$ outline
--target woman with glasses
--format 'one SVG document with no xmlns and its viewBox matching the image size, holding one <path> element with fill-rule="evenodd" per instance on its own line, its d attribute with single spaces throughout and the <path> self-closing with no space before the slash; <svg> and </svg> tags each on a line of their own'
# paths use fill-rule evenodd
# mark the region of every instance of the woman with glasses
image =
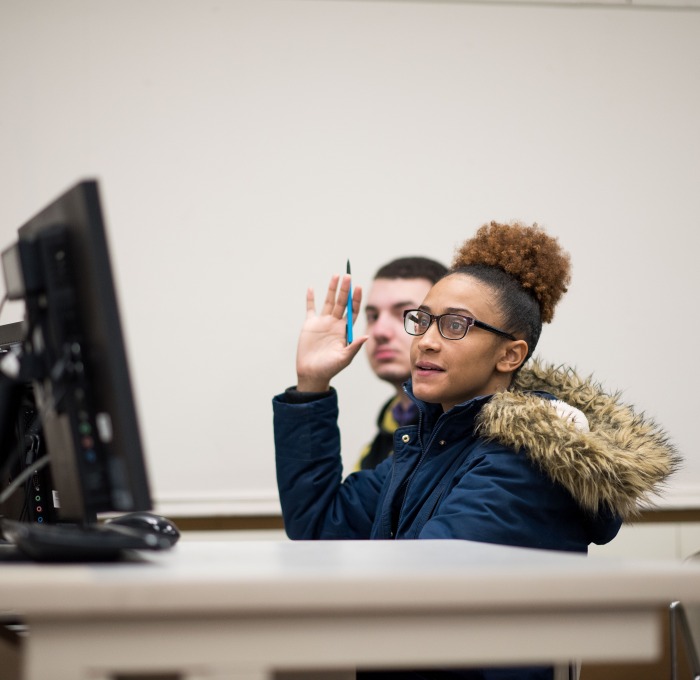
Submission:
<svg viewBox="0 0 700 680">
<path fill-rule="evenodd" d="M 457 251 L 450 271 L 431 288 L 419 308 L 404 311 L 405 331 L 412 336 L 411 379 L 403 386 L 420 411 L 419 424 L 397 429 L 394 455 L 373 470 L 355 472 L 343 480 L 336 394 L 330 383 L 334 376 L 349 364 L 367 337 L 346 344 L 344 312 L 350 287 L 349 277 L 332 277 L 320 315 L 316 315 L 313 292 L 307 292 L 307 317 L 298 342 L 297 385 L 273 399 L 277 476 L 286 532 L 292 539 L 458 539 L 586 553 L 589 543 L 605 544 L 616 535 L 623 520 L 635 516 L 641 501 L 649 501 L 679 464 L 677 454 L 660 428 L 574 372 L 531 360 L 543 323 L 549 323 L 570 279 L 570 260 L 557 241 L 536 225 L 486 224 Z M 468 671 L 448 677 L 479 678 L 552 678 L 552 668 Z M 566 402 L 586 415 L 575 419 L 559 416 L 554 400 Z M 354 318 L 360 309 L 361 291 L 357 286 L 352 299 Z M 435 678 L 444 676 L 424 672 L 390 677 Z"/>
</svg>

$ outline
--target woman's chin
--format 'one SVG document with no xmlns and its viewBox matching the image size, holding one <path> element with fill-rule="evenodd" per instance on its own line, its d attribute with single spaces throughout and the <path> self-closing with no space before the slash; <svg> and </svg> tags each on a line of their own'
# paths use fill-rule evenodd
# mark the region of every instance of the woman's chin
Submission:
<svg viewBox="0 0 700 680">
<path fill-rule="evenodd" d="M 427 389 L 425 386 L 417 385 L 413 384 L 413 392 L 414 396 L 423 401 L 427 403 L 439 403 L 440 399 L 436 395 L 434 390 Z"/>
</svg>

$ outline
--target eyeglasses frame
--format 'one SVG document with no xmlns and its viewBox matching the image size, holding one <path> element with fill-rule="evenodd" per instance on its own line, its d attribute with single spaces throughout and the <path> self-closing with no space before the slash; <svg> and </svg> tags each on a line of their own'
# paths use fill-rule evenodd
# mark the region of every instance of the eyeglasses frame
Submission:
<svg viewBox="0 0 700 680">
<path fill-rule="evenodd" d="M 468 332 L 471 327 L 476 327 L 506 338 L 510 340 L 518 340 L 513 335 L 472 317 L 458 314 L 450 313 L 439 315 L 434 315 L 419 309 L 411 309 L 403 311 L 404 324 L 404 328 L 407 333 L 414 337 L 419 337 L 426 334 L 433 322 L 436 322 L 439 333 L 445 340 L 460 340 L 467 336 Z M 467 324 L 465 332 L 460 338 L 449 338 L 444 335 L 440 325 L 440 319 L 447 316 L 454 316 L 466 320 Z M 423 333 L 418 334 L 410 333 L 406 328 L 406 321 L 408 314 L 419 312 L 426 315 L 430 318 L 430 323 Z"/>
</svg>

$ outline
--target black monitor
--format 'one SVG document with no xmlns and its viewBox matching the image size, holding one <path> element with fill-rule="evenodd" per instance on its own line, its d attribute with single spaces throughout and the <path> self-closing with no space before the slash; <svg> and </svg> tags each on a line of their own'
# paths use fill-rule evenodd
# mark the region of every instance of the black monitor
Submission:
<svg viewBox="0 0 700 680">
<path fill-rule="evenodd" d="M 1 253 L 7 299 L 24 301 L 25 310 L 20 358 L 22 375 L 32 384 L 53 480 L 57 522 L 79 526 L 95 525 L 99 513 L 128 513 L 151 510 L 152 503 L 124 342 L 97 182 L 91 179 L 76 184 L 18 229 L 18 240 Z"/>
</svg>

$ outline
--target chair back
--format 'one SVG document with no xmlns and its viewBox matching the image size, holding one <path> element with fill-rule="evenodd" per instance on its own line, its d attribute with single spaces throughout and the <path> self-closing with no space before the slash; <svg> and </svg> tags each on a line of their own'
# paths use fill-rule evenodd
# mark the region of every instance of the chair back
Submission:
<svg viewBox="0 0 700 680">
<path fill-rule="evenodd" d="M 678 650 L 680 640 L 686 651 L 686 656 L 693 680 L 700 680 L 700 605 L 690 605 L 676 601 L 671 603 L 669 611 L 670 615 L 671 673 L 672 680 L 678 680 Z M 685 561 L 700 561 L 700 551 L 688 556 Z"/>
</svg>

